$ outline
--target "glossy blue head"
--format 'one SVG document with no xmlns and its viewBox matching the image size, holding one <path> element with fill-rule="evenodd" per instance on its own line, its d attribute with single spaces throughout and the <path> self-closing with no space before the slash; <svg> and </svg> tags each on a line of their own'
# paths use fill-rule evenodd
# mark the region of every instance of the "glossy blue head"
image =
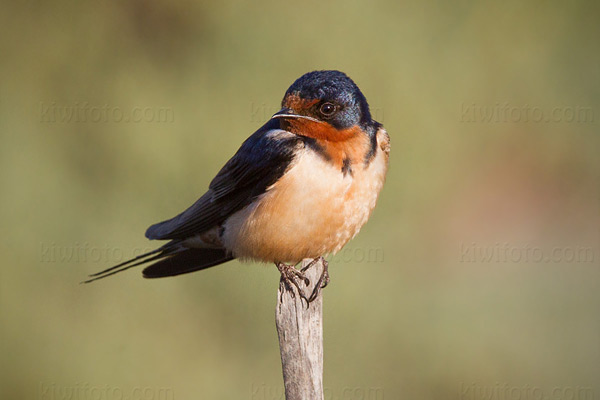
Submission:
<svg viewBox="0 0 600 400">
<path fill-rule="evenodd" d="M 335 128 L 341 130 L 359 126 L 365 130 L 374 124 L 369 110 L 369 106 L 365 97 L 355 83 L 345 73 L 335 70 L 325 70 L 306 73 L 295 81 L 286 92 L 282 101 L 283 112 L 304 116 L 328 123 Z"/>
</svg>

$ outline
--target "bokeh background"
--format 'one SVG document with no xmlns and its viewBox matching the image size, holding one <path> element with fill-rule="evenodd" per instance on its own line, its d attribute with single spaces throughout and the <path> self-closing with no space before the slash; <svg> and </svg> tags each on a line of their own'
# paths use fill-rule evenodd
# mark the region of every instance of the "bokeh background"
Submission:
<svg viewBox="0 0 600 400">
<path fill-rule="evenodd" d="M 274 316 L 278 275 L 275 267 L 232 263 L 197 274 L 155 281 L 144 280 L 137 269 L 91 285 L 78 285 L 85 276 L 156 245 L 142 237 L 147 225 L 172 216 L 193 202 L 242 141 L 277 110 L 284 91 L 300 74 L 317 69 L 339 69 L 349 74 L 359 85 L 392 138 L 391 168 L 376 211 L 359 236 L 331 261 L 332 284 L 325 291 L 325 382 L 327 399 L 547 399 L 600 399 L 600 294 L 599 207 L 600 33 L 597 2 L 440 2 L 348 1 L 287 3 L 264 1 L 248 3 L 140 1 L 91 1 L 5 2 L 0 13 L 0 175 L 2 228 L 0 282 L 0 398 L 5 399 L 278 399 L 283 392 Z"/>
</svg>

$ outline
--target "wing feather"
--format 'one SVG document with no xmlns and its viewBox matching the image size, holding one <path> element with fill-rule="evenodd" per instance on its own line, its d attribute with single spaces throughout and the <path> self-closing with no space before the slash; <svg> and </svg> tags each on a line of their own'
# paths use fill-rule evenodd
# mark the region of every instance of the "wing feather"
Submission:
<svg viewBox="0 0 600 400">
<path fill-rule="evenodd" d="M 262 194 L 285 173 L 293 159 L 295 151 L 302 142 L 300 137 L 289 132 L 279 129 L 279 120 L 271 120 L 246 140 L 234 156 L 229 160 L 212 181 L 209 186 L 209 190 L 188 209 L 171 219 L 150 226 L 146 232 L 146 237 L 150 239 L 184 239 L 206 231 L 221 224 L 231 215 L 249 204 L 257 197 Z"/>
</svg>

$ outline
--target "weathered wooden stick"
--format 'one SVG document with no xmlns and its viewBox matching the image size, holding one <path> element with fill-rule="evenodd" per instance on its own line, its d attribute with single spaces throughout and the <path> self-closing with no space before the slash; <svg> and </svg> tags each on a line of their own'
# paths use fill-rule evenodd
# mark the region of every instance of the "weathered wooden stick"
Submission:
<svg viewBox="0 0 600 400">
<path fill-rule="evenodd" d="M 307 308 L 307 302 L 301 298 L 296 287 L 292 286 L 291 290 L 282 282 L 280 282 L 277 298 L 276 320 L 281 356 L 286 400 L 323 400 L 323 334 L 322 311 L 322 291 Z M 323 272 L 324 267 L 322 261 L 317 261 L 304 272 L 310 282 L 307 288 L 303 283 L 299 284 L 307 297 L 309 297 Z M 303 260 L 302 267 L 305 266 L 313 260 Z"/>
</svg>

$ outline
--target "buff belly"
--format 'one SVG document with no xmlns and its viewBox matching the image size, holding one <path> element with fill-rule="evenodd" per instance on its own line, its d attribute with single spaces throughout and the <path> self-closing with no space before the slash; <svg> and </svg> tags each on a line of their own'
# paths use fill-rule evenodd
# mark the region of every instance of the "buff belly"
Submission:
<svg viewBox="0 0 600 400">
<path fill-rule="evenodd" d="M 235 257 L 266 262 L 283 262 L 296 263 L 305 258 L 313 258 L 339 251 L 350 239 L 354 237 L 369 218 L 384 182 L 387 165 L 388 149 L 378 146 L 376 155 L 367 166 L 361 163 L 353 167 L 352 173 L 343 174 L 340 169 L 308 148 L 301 150 L 287 173 L 264 194 L 253 203 L 230 217 L 223 226 L 222 243 Z M 387 137 L 386 132 L 381 132 L 380 141 Z"/>
</svg>

